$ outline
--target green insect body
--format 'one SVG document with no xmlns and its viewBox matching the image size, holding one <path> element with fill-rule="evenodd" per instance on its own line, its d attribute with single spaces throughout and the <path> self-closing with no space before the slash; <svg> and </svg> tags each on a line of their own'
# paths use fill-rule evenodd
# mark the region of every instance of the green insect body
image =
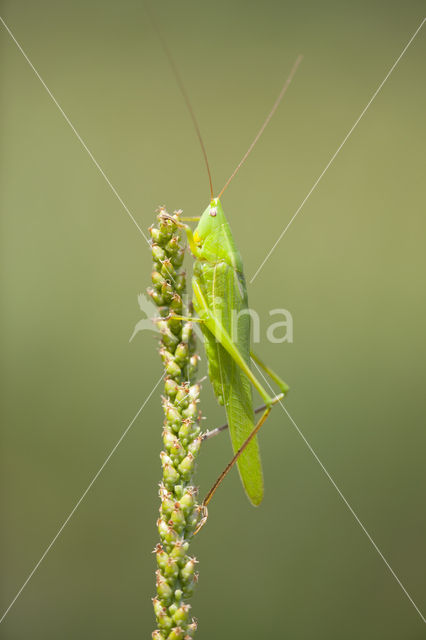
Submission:
<svg viewBox="0 0 426 640">
<path fill-rule="evenodd" d="M 221 197 L 253 149 L 278 107 L 287 90 L 302 59 L 298 56 L 274 104 L 250 146 L 216 198 L 213 197 L 213 183 L 206 150 L 198 123 L 180 74 L 165 40 L 152 20 L 192 120 L 204 158 L 210 184 L 211 202 L 202 215 L 194 232 L 177 217 L 172 218 L 178 226 L 185 229 L 191 251 L 195 259 L 194 273 L 192 281 L 194 294 L 193 305 L 201 325 L 205 338 L 205 346 L 211 382 L 219 402 L 225 406 L 234 454 L 233 458 L 218 478 L 203 501 L 204 515 L 198 531 L 207 519 L 207 506 L 218 487 L 233 465 L 237 463 L 243 485 L 251 502 L 257 506 L 263 498 L 263 478 L 257 438 L 257 433 L 267 419 L 273 405 L 282 400 L 289 389 L 285 382 L 250 351 L 250 317 L 242 261 L 220 201 Z M 250 369 L 251 358 L 278 386 L 281 393 L 272 398 Z M 252 386 L 258 391 L 265 405 L 253 411 Z M 263 411 L 261 418 L 255 423 L 254 414 Z M 176 315 L 177 319 L 191 319 Z M 220 432 L 220 428 L 212 431 Z"/>
<path fill-rule="evenodd" d="M 204 212 L 194 233 L 186 226 L 190 248 L 195 258 L 194 273 L 192 282 L 194 293 L 194 308 L 200 320 L 205 339 L 205 348 L 208 361 L 209 375 L 218 402 L 225 405 L 233 449 L 236 454 L 255 428 L 251 383 L 248 376 L 252 377 L 250 366 L 250 316 L 248 312 L 248 301 L 241 257 L 236 247 L 230 228 L 219 199 L 214 199 Z M 249 443 L 239 457 L 237 463 L 243 485 L 252 504 L 259 505 L 263 497 L 263 479 L 258 442 L 256 436 Z M 262 395 L 267 403 L 270 398 L 263 389 Z"/>
</svg>

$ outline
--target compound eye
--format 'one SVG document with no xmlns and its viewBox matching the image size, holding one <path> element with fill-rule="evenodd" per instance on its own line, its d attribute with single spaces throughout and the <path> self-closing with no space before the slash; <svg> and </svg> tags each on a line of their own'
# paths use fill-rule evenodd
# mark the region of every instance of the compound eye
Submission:
<svg viewBox="0 0 426 640">
<path fill-rule="evenodd" d="M 211 208 L 209 214 L 210 212 L 210 216 L 215 217 L 217 216 L 217 209 L 215 208 Z"/>
</svg>

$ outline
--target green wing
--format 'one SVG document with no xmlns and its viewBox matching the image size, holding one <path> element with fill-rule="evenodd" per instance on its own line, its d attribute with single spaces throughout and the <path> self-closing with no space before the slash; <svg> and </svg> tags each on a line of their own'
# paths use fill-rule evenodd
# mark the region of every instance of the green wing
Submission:
<svg viewBox="0 0 426 640">
<path fill-rule="evenodd" d="M 200 261 L 195 264 L 194 276 L 203 294 L 204 301 L 194 298 L 194 306 L 197 313 L 202 317 L 208 309 L 232 339 L 235 348 L 250 367 L 250 315 L 244 312 L 247 308 L 247 297 L 243 274 L 222 261 L 213 265 L 205 261 Z M 216 395 L 220 403 L 225 405 L 229 426 L 229 430 L 234 453 L 243 445 L 255 426 L 251 383 L 231 355 L 222 345 L 216 330 L 208 320 L 202 325 L 205 339 L 205 346 L 209 367 L 209 375 Z M 239 458 L 237 463 L 242 483 L 252 504 L 257 505 L 263 500 L 263 478 L 258 441 L 254 438 Z"/>
<path fill-rule="evenodd" d="M 222 346 L 218 345 L 217 350 L 222 374 L 225 393 L 225 405 L 234 453 L 242 446 L 254 428 L 254 419 L 251 384 L 245 375 Z M 237 463 L 242 483 L 251 502 L 255 505 L 259 505 L 263 497 L 263 478 L 258 441 L 256 436 L 249 444 L 239 458 Z"/>
</svg>

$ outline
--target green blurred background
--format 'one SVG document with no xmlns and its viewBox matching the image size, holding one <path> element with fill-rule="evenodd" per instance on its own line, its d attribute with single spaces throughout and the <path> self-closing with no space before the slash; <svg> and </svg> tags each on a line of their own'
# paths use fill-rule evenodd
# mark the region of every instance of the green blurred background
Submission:
<svg viewBox="0 0 426 640">
<path fill-rule="evenodd" d="M 426 307 L 424 287 L 426 222 L 422 211 L 425 90 L 424 82 L 425 26 L 249 290 L 251 304 L 262 316 L 262 355 L 291 385 L 288 410 L 412 597 L 425 612 L 425 343 Z M 6 608 L 162 373 L 152 332 L 127 341 L 141 315 L 135 296 L 149 284 L 151 252 L 6 31 L 1 27 L 2 249 L 2 610 Z M 297 53 L 306 57 L 278 113 L 223 200 L 250 278 L 422 20 L 422 2 L 183 2 L 155 3 L 154 12 L 183 75 L 206 142 L 217 190 L 221 187 L 245 151 L 277 95 Z M 209 523 L 192 545 L 200 563 L 200 584 L 192 603 L 201 639 L 240 638 L 416 640 L 425 637 L 423 622 L 285 414 L 277 408 L 261 435 L 266 489 L 263 505 L 253 510 L 243 494 L 236 471 L 224 483 L 211 507 Z M 4 19 L 143 229 L 149 227 L 159 203 L 195 216 L 205 208 L 210 193 L 195 133 L 166 59 L 140 2 L 12 1 L 1 3 Z M 153 627 L 154 561 L 162 419 L 159 389 L 137 420 L 0 627 L 0 636 L 8 640 L 149 638 Z M 200 456 L 198 479 L 203 494 L 231 455 L 227 435 L 208 443 Z M 294 344 L 272 345 L 265 339 L 269 308 L 290 309 L 294 320 Z M 223 423 L 223 413 L 205 383 L 202 406 L 210 427 Z"/>
</svg>

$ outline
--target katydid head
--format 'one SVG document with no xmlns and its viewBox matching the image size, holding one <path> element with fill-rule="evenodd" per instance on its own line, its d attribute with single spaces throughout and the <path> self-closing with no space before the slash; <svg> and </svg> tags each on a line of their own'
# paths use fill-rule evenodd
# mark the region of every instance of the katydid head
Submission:
<svg viewBox="0 0 426 640">
<path fill-rule="evenodd" d="M 208 206 L 203 213 L 200 219 L 194 234 L 194 240 L 198 246 L 202 247 L 207 238 L 212 234 L 217 232 L 226 220 L 220 200 L 217 198 L 213 198 Z"/>
<path fill-rule="evenodd" d="M 215 263 L 222 260 L 238 270 L 242 271 L 242 264 L 240 256 L 235 244 L 231 231 L 219 198 L 213 198 L 208 206 L 203 213 L 195 230 L 193 236 L 195 242 L 199 250 L 200 257 L 210 262 Z"/>
</svg>

